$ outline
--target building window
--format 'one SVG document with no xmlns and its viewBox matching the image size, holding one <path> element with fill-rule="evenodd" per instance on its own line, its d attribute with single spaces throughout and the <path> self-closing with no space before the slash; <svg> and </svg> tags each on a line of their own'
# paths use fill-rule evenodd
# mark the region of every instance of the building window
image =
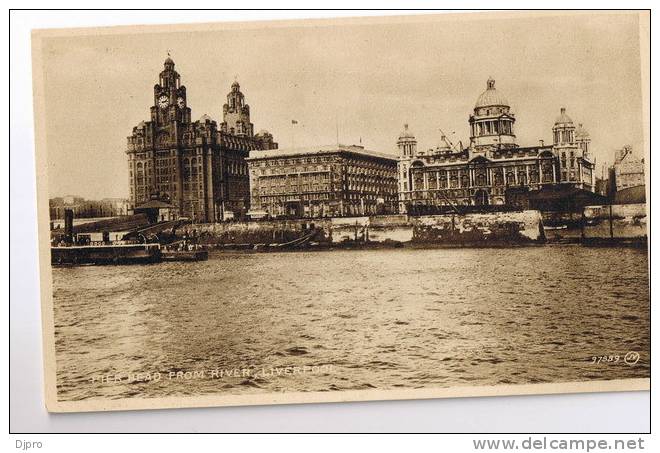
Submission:
<svg viewBox="0 0 660 453">
<path fill-rule="evenodd" d="M 535 170 L 531 170 L 530 173 L 530 183 L 538 183 L 539 181 L 539 176 L 537 171 Z"/>
<path fill-rule="evenodd" d="M 496 186 L 500 186 L 503 185 L 503 175 L 501 170 L 496 170 L 494 174 L 494 182 Z"/>
<path fill-rule="evenodd" d="M 437 180 L 436 173 L 434 172 L 432 173 L 430 173 L 428 177 L 429 178 L 428 181 L 429 189 L 437 189 Z"/>
<path fill-rule="evenodd" d="M 515 176 L 514 172 L 507 172 L 506 176 L 507 184 L 508 185 L 514 185 L 515 183 Z"/>
<path fill-rule="evenodd" d="M 550 164 L 544 164 L 542 167 L 542 174 L 543 182 L 553 182 L 553 176 L 552 165 Z"/>
<path fill-rule="evenodd" d="M 413 190 L 423 190 L 423 174 L 418 172 L 417 171 L 414 175 L 414 181 Z"/>
<path fill-rule="evenodd" d="M 461 187 L 468 187 L 469 185 L 469 179 L 467 175 L 465 174 L 464 173 L 461 177 Z"/>
</svg>

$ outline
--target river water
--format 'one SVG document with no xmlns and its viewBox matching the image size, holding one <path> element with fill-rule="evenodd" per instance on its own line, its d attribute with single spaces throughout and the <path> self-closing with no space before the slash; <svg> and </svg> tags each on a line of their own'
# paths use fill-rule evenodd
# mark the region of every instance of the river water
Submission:
<svg viewBox="0 0 660 453">
<path fill-rule="evenodd" d="M 502 249 L 450 249 L 211 254 L 209 261 L 196 263 L 163 263 L 150 265 L 61 267 L 53 269 L 58 396 L 63 401 L 103 398 L 148 397 L 298 391 L 417 388 L 618 379 L 650 376 L 647 251 L 627 248 L 584 248 L 576 245 Z M 640 353 L 640 361 L 623 360 L 628 352 Z"/>
</svg>

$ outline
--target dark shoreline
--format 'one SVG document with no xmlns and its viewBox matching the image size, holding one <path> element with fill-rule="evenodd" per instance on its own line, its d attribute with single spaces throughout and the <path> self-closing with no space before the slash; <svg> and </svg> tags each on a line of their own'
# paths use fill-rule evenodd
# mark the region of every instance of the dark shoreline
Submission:
<svg viewBox="0 0 660 453">
<path fill-rule="evenodd" d="M 593 248 L 626 248 L 647 249 L 647 238 L 634 239 L 600 238 L 594 239 L 563 241 L 540 241 L 518 242 L 493 241 L 489 242 L 458 242 L 454 243 L 446 242 L 442 243 L 424 242 L 361 242 L 321 243 L 296 247 L 289 247 L 278 244 L 199 244 L 198 252 L 207 252 L 209 256 L 229 254 L 287 253 L 310 252 L 355 251 L 390 250 L 395 249 L 418 250 L 433 250 L 444 249 L 448 250 L 463 249 L 496 249 L 496 250 L 533 247 L 558 247 L 575 246 Z M 172 260 L 159 259 L 155 260 L 133 259 L 124 259 L 112 261 L 104 259 L 97 261 L 86 260 L 78 262 L 74 260 L 67 260 L 63 262 L 51 262 L 52 267 L 68 267 L 77 266 L 155 264 Z M 182 260 L 193 262 L 197 260 Z"/>
</svg>

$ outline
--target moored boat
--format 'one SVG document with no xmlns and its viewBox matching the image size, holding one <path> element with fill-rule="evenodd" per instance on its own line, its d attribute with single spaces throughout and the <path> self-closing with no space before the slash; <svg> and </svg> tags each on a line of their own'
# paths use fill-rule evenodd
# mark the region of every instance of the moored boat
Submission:
<svg viewBox="0 0 660 453">
<path fill-rule="evenodd" d="M 51 264 L 58 265 L 62 265 L 71 264 L 75 265 L 90 264 L 124 264 L 153 263 L 161 261 L 161 252 L 160 245 L 156 243 L 148 243 L 146 244 L 109 244 L 87 245 L 68 245 L 51 247 Z"/>
</svg>

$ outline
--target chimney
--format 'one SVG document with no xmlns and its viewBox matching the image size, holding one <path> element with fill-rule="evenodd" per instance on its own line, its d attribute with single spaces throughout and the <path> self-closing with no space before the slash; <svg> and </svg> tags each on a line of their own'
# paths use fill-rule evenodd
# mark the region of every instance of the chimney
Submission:
<svg viewBox="0 0 660 453">
<path fill-rule="evenodd" d="M 65 209 L 64 213 L 65 227 L 65 242 L 69 243 L 73 243 L 73 219 L 74 215 L 73 210 L 69 209 Z"/>
<path fill-rule="evenodd" d="M 542 139 L 539 140 L 539 144 L 542 148 L 544 145 L 544 140 Z"/>
</svg>

